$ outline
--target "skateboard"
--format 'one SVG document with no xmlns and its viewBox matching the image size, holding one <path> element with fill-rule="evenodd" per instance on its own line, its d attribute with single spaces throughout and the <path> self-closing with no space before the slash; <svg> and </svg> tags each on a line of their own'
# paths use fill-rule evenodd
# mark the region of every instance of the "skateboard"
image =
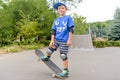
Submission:
<svg viewBox="0 0 120 80">
<path fill-rule="evenodd" d="M 54 63 L 54 62 L 49 59 L 48 61 L 44 61 L 42 60 L 50 69 L 55 73 L 53 74 L 52 75 L 53 78 L 58 78 L 64 80 L 64 77 L 59 76 L 59 73 L 63 71 Z M 39 50 L 35 50 L 35 54 L 37 55 L 39 59 L 37 60 L 40 61 L 41 59 L 39 58 L 42 56 L 44 56 L 43 52 Z"/>
</svg>

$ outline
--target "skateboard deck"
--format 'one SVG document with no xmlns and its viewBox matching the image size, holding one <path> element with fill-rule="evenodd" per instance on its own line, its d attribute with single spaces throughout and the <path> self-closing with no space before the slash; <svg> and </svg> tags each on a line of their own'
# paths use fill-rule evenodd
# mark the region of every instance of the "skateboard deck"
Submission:
<svg viewBox="0 0 120 80">
<path fill-rule="evenodd" d="M 64 78 L 60 76 L 59 75 L 60 71 L 61 73 L 62 71 L 54 62 L 49 59 L 50 60 L 46 61 L 41 60 L 56 74 L 51 75 L 53 76 L 51 77 L 59 78 L 64 80 Z M 38 57 L 40 61 L 41 59 L 39 58 L 42 56 L 44 56 L 43 52 L 39 50 L 35 50 L 35 53 Z"/>
</svg>

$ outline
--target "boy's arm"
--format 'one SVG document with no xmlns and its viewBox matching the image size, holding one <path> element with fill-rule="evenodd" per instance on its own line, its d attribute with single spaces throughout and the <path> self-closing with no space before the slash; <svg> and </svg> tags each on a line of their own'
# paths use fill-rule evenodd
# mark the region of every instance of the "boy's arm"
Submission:
<svg viewBox="0 0 120 80">
<path fill-rule="evenodd" d="M 74 32 L 73 27 L 74 29 L 74 24 L 72 18 L 70 17 L 69 16 L 68 23 L 69 21 L 68 25 L 69 33 L 68 38 L 67 45 L 70 46 L 72 41 L 72 35 Z"/>
<path fill-rule="evenodd" d="M 69 46 L 71 46 L 72 38 L 72 34 L 74 33 L 70 32 L 69 33 L 67 44 Z"/>
<path fill-rule="evenodd" d="M 54 35 L 51 35 L 51 40 L 49 46 L 49 47 L 53 47 L 54 41 Z"/>
<path fill-rule="evenodd" d="M 51 42 L 54 42 L 54 35 L 51 35 Z"/>
<path fill-rule="evenodd" d="M 52 47 L 53 47 L 55 34 L 57 32 L 54 30 L 52 30 L 51 35 L 51 40 L 49 46 Z"/>
<path fill-rule="evenodd" d="M 69 28 L 69 33 L 68 38 L 67 45 L 70 46 L 72 41 L 72 35 L 74 31 L 73 28 L 75 26 L 71 26 L 73 27 Z"/>
</svg>

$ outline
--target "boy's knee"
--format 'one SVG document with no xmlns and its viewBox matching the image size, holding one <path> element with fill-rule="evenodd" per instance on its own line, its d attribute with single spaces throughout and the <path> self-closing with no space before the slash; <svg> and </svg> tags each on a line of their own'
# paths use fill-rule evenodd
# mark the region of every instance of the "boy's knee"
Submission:
<svg viewBox="0 0 120 80">
<path fill-rule="evenodd" d="M 45 52 L 48 54 L 52 54 L 56 49 L 49 47 L 47 51 Z"/>
<path fill-rule="evenodd" d="M 60 52 L 60 56 L 63 61 L 67 60 L 68 59 L 67 54 L 62 52 L 61 54 Z"/>
</svg>

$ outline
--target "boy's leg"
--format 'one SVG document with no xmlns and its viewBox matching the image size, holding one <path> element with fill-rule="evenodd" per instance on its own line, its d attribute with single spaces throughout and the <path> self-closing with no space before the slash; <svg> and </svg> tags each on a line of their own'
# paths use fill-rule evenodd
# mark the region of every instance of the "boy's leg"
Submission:
<svg viewBox="0 0 120 80">
<path fill-rule="evenodd" d="M 68 61 L 67 54 L 65 59 L 65 55 L 63 58 L 61 57 L 63 60 L 63 65 L 64 69 L 63 70 L 59 75 L 63 77 L 65 77 L 69 75 L 68 62 Z"/>
<path fill-rule="evenodd" d="M 49 47 L 46 52 L 46 55 L 41 57 L 42 60 L 47 61 L 48 61 L 54 51 L 56 51 L 59 45 L 55 42 L 53 47 Z"/>
<path fill-rule="evenodd" d="M 54 49 L 50 47 L 49 47 L 46 52 L 45 56 L 42 56 L 41 59 L 45 61 L 48 61 L 55 49 Z"/>
<path fill-rule="evenodd" d="M 69 72 L 68 67 L 68 56 L 67 55 L 69 47 L 64 43 L 61 43 L 60 48 L 60 56 L 63 61 L 64 70 L 60 73 L 60 77 L 61 76 L 63 77 L 68 76 Z"/>
<path fill-rule="evenodd" d="M 64 69 L 68 69 L 68 59 L 63 61 Z"/>
</svg>

